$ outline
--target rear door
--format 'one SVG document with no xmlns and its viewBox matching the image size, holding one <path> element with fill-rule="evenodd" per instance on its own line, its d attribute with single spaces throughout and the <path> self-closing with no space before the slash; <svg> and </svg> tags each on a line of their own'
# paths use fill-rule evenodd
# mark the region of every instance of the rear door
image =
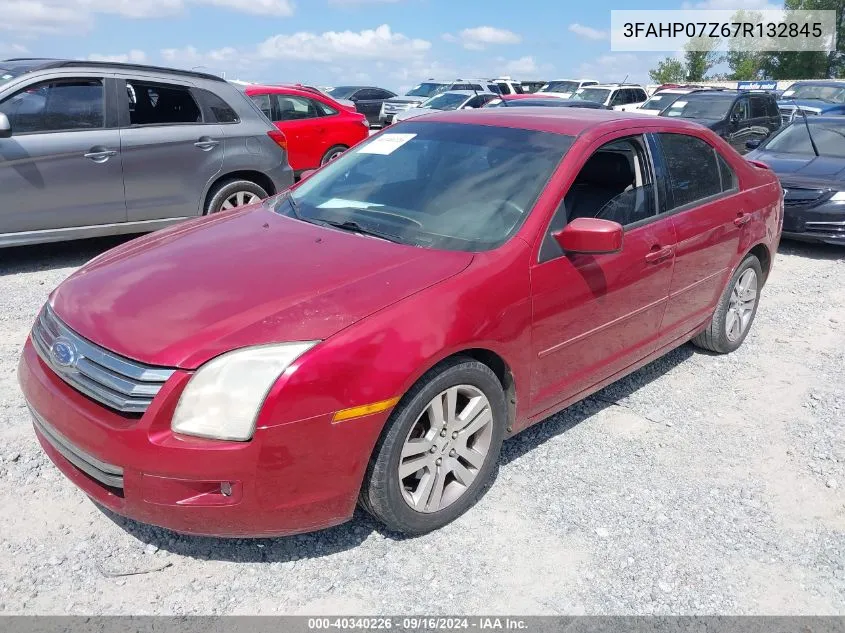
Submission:
<svg viewBox="0 0 845 633">
<path fill-rule="evenodd" d="M 215 121 L 207 121 L 192 85 L 170 77 L 163 79 L 124 76 L 120 92 L 122 107 L 121 151 L 123 159 L 128 221 L 141 222 L 196 216 L 205 211 L 203 196 L 210 181 L 221 172 L 224 154 L 223 129 Z"/>
<path fill-rule="evenodd" d="M 295 172 L 319 167 L 322 159 L 329 148 L 330 138 L 327 134 L 327 126 L 331 124 L 322 118 L 322 110 L 314 99 L 298 95 L 278 93 L 272 95 L 274 116 L 272 120 L 287 138 L 290 163 Z"/>
<path fill-rule="evenodd" d="M 684 134 L 661 133 L 650 136 L 659 181 L 662 185 L 662 211 L 672 218 L 677 240 L 674 269 L 668 303 L 660 333 L 668 339 L 677 338 L 700 324 L 711 314 L 731 272 L 731 267 L 737 255 L 744 225 L 750 217 L 735 174 L 723 157 L 711 145 L 701 138 Z"/>
<path fill-rule="evenodd" d="M 3 195 L 3 203 L 0 207 L 0 234 L 120 223 L 126 220 L 119 134 L 117 127 L 113 81 L 102 74 L 82 74 L 72 77 L 61 76 L 29 84 L 2 99 L 0 109 L 9 118 L 12 128 L 12 137 L 0 140 L 0 191 Z"/>
</svg>

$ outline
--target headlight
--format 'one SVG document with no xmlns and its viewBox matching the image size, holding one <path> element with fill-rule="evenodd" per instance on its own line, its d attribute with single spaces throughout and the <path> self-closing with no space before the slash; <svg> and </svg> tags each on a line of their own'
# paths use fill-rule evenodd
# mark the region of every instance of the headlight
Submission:
<svg viewBox="0 0 845 633">
<path fill-rule="evenodd" d="M 830 200 L 833 201 L 845 201 L 845 191 L 838 191 L 832 196 Z"/>
<path fill-rule="evenodd" d="M 189 381 L 179 400 L 171 424 L 172 431 L 176 433 L 222 440 L 247 441 L 253 436 L 258 415 L 266 397 L 273 385 L 289 365 L 318 342 L 313 341 L 270 345 L 246 348 L 224 354 L 203 365 Z"/>
</svg>

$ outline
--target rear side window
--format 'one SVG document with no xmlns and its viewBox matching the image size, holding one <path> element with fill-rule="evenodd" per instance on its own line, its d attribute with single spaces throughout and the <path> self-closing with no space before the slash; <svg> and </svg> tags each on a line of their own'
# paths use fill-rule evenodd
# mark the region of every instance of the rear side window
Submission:
<svg viewBox="0 0 845 633">
<path fill-rule="evenodd" d="M 669 197 L 667 211 L 722 193 L 722 171 L 718 163 L 716 150 L 704 141 L 696 137 L 681 134 L 661 133 L 657 135 L 663 154 L 665 167 L 669 178 Z"/>
<path fill-rule="evenodd" d="M 135 126 L 154 125 L 199 123 L 203 121 L 201 111 L 191 92 L 188 87 L 169 84 L 150 83 L 132 80 L 126 82 L 127 94 L 129 101 L 130 124 Z"/>
<path fill-rule="evenodd" d="M 0 111 L 8 117 L 14 134 L 49 132 L 104 128 L 104 92 L 102 80 L 84 80 L 56 81 L 33 85 L 11 96 L 0 104 Z"/>
<path fill-rule="evenodd" d="M 640 89 L 633 89 L 634 102 L 642 102 L 646 101 L 648 97 L 644 90 Z"/>
<path fill-rule="evenodd" d="M 239 117 L 232 107 L 227 104 L 222 98 L 212 92 L 205 90 L 196 90 L 204 102 L 206 107 L 213 117 L 213 121 L 220 123 L 235 123 L 239 122 Z"/>
<path fill-rule="evenodd" d="M 329 116 L 338 114 L 337 110 L 320 101 L 314 101 L 314 102 L 318 111 L 321 116 Z"/>
<path fill-rule="evenodd" d="M 751 118 L 763 118 L 767 116 L 766 103 L 764 97 L 751 97 L 750 102 Z"/>
</svg>

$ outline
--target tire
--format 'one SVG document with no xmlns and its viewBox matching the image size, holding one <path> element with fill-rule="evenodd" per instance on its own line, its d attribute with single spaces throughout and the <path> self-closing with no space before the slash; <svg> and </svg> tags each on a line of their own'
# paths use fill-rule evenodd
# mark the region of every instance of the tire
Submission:
<svg viewBox="0 0 845 633">
<path fill-rule="evenodd" d="M 337 145 L 330 148 L 326 153 L 321 160 L 321 167 L 327 164 L 339 156 L 349 148 L 342 145 Z"/>
<path fill-rule="evenodd" d="M 215 186 L 209 196 L 205 210 L 205 214 L 208 215 L 240 206 L 256 203 L 268 197 L 268 193 L 262 187 L 251 181 L 238 179 L 221 182 Z M 244 204 L 237 204 L 233 206 L 225 206 L 229 203 L 238 199 L 241 194 Z"/>
<path fill-rule="evenodd" d="M 495 476 L 508 415 L 504 391 L 498 379 L 489 367 L 468 357 L 456 357 L 440 364 L 425 374 L 403 398 L 392 413 L 370 459 L 360 497 L 361 506 L 392 531 L 415 536 L 443 527 L 466 512 L 486 491 Z M 449 425 L 449 433 L 439 424 L 432 424 L 430 404 L 446 402 L 445 393 L 457 395 L 455 409 L 468 417 L 455 419 L 456 425 Z M 410 451 L 411 455 L 402 457 L 408 442 L 421 446 Z M 427 435 L 419 435 L 426 426 L 431 426 Z M 404 480 L 400 474 L 400 463 L 406 473 Z M 458 431 L 461 424 L 466 424 L 465 431 Z M 412 507 L 415 495 L 418 500 L 416 507 Z M 486 398 L 488 410 L 480 396 Z M 421 462 L 425 465 L 414 471 Z"/>
<path fill-rule="evenodd" d="M 705 330 L 692 339 L 693 344 L 703 349 L 721 354 L 733 352 L 741 346 L 747 335 L 755 318 L 764 279 L 761 264 L 756 256 L 748 254 L 733 274 L 722 295 L 710 323 Z M 748 287 L 743 291 L 742 285 L 753 277 L 754 285 L 753 291 Z"/>
</svg>

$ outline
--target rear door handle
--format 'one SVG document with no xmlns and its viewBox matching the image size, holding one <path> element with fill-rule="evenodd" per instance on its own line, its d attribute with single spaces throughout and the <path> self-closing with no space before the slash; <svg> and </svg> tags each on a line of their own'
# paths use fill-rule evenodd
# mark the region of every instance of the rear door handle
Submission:
<svg viewBox="0 0 845 633">
<path fill-rule="evenodd" d="M 195 147 L 196 147 L 204 151 L 208 151 L 218 146 L 220 142 L 217 140 L 212 139 L 208 137 L 201 137 L 198 141 L 194 143 Z"/>
<path fill-rule="evenodd" d="M 117 151 L 94 147 L 82 156 L 97 163 L 103 163 L 113 156 L 117 155 Z"/>
<path fill-rule="evenodd" d="M 648 253 L 645 257 L 645 261 L 648 263 L 659 263 L 671 257 L 674 253 L 674 247 L 666 247 L 662 248 L 659 248 Z"/>
<path fill-rule="evenodd" d="M 750 214 L 746 213 L 740 213 L 736 219 L 734 220 L 734 224 L 738 227 L 744 226 L 746 224 L 751 221 L 752 218 Z"/>
</svg>

